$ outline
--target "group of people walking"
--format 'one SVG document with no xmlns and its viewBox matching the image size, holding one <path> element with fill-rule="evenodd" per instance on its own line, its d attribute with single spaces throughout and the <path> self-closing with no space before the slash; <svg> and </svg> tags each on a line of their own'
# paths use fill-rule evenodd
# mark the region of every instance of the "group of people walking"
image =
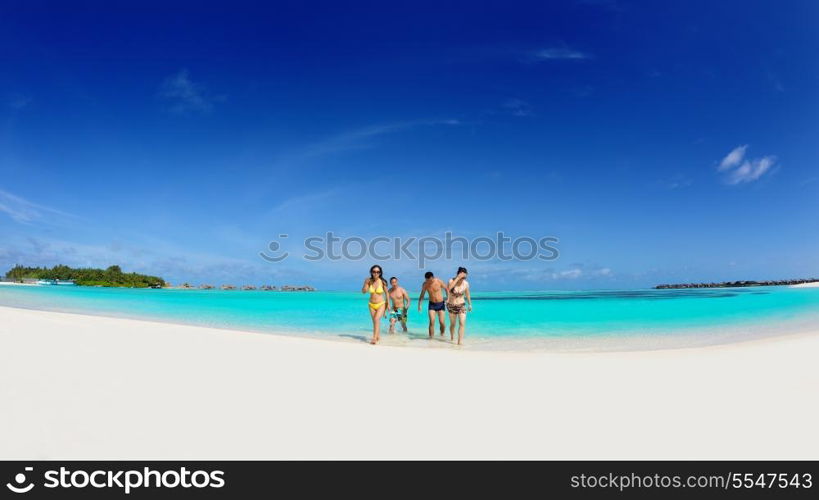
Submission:
<svg viewBox="0 0 819 500">
<path fill-rule="evenodd" d="M 431 272 L 425 272 L 425 280 L 422 285 L 417 308 L 420 314 L 424 297 L 428 294 L 428 331 L 430 339 L 434 337 L 436 320 L 439 326 L 440 336 L 444 335 L 446 330 L 445 315 L 448 311 L 449 321 L 450 340 L 454 342 L 456 322 L 458 326 L 457 344 L 462 346 L 466 324 L 466 314 L 472 310 L 472 305 L 466 267 L 459 267 L 455 276 L 445 283 Z M 380 339 L 380 323 L 386 314 L 390 322 L 389 334 L 395 333 L 396 324 L 400 324 L 404 332 L 408 332 L 407 323 L 408 311 L 411 304 L 410 296 L 404 288 L 399 285 L 398 277 L 391 277 L 388 282 L 383 277 L 383 271 L 380 265 L 373 265 L 370 269 L 370 274 L 363 284 L 362 293 L 369 293 L 368 310 L 372 320 L 373 330 L 371 344 L 377 344 Z"/>
</svg>

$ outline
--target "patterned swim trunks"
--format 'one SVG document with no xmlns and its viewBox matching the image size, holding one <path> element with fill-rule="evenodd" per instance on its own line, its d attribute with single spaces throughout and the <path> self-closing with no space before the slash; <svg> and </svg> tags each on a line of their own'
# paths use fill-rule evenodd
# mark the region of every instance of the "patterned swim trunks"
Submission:
<svg viewBox="0 0 819 500">
<path fill-rule="evenodd" d="M 465 305 L 466 304 L 451 304 L 447 303 L 446 306 L 447 309 L 450 313 L 458 315 L 466 312 Z"/>
<path fill-rule="evenodd" d="M 392 319 L 396 319 L 400 321 L 406 321 L 407 317 L 407 310 L 408 309 L 404 308 L 399 311 L 400 310 L 394 310 L 389 314 L 389 318 Z"/>
</svg>

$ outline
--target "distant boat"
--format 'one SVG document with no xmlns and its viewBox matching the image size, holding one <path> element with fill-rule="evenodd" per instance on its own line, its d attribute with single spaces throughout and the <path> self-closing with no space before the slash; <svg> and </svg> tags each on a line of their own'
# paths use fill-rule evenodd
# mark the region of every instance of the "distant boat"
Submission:
<svg viewBox="0 0 819 500">
<path fill-rule="evenodd" d="M 75 286 L 76 284 L 74 280 L 61 280 L 45 279 L 41 279 L 36 282 L 39 285 L 54 285 L 71 286 Z"/>
</svg>

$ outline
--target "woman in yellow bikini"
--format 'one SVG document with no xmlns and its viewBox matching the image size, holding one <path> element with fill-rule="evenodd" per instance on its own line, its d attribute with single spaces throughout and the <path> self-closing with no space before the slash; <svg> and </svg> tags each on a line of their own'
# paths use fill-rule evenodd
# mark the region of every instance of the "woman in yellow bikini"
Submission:
<svg viewBox="0 0 819 500">
<path fill-rule="evenodd" d="M 387 292 L 388 288 L 388 284 L 383 278 L 382 268 L 378 265 L 373 265 L 370 269 L 370 277 L 365 280 L 362 289 L 362 293 L 370 293 L 368 308 L 373 324 L 373 336 L 370 343 L 377 344 L 380 339 L 380 320 L 385 314 L 388 297 Z"/>
</svg>

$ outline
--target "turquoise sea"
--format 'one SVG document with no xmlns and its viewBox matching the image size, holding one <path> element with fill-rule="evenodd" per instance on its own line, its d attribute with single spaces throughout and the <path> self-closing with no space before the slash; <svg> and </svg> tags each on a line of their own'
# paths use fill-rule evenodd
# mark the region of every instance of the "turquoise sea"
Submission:
<svg viewBox="0 0 819 500">
<path fill-rule="evenodd" d="M 472 347 L 585 349 L 596 345 L 612 348 L 653 348 L 666 346 L 725 342 L 812 329 L 819 324 L 819 288 L 752 287 L 720 289 L 551 291 L 535 292 L 489 292 L 473 294 L 474 311 L 468 317 L 467 340 Z M 167 290 L 50 286 L 0 286 L 0 306 L 145 319 L 243 330 L 350 340 L 366 340 L 370 333 L 370 321 L 367 311 L 367 295 L 349 292 L 279 292 L 273 291 Z M 401 337 L 406 344 L 421 345 L 426 336 L 426 303 L 419 314 L 413 302 L 409 318 L 410 335 Z M 409 290 L 414 301 L 418 291 Z"/>
</svg>

